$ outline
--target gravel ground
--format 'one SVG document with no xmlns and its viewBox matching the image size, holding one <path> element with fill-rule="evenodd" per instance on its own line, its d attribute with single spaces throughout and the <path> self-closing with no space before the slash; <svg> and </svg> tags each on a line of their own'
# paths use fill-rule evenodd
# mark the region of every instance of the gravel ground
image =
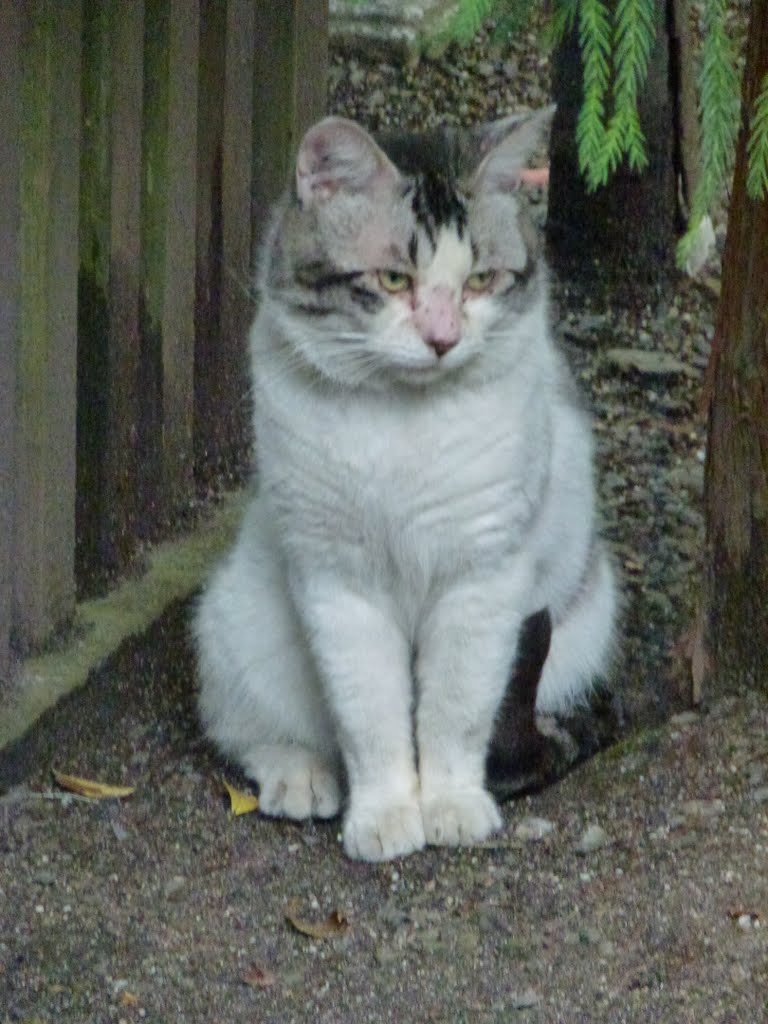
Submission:
<svg viewBox="0 0 768 1024">
<path fill-rule="evenodd" d="M 48 713 L 28 736 L 0 756 L 0 1021 L 45 1022 L 355 1022 L 388 1020 L 458 1022 L 744 1022 L 768 1020 L 768 699 L 741 694 L 699 711 L 688 711 L 683 635 L 693 613 L 700 550 L 703 426 L 696 407 L 714 321 L 713 289 L 681 280 L 666 307 L 636 311 L 574 307 L 565 282 L 554 287 L 559 331 L 595 415 L 605 527 L 625 582 L 624 655 L 614 683 L 612 745 L 547 788 L 505 805 L 505 830 L 486 845 L 467 850 L 430 850 L 384 866 L 350 863 L 342 855 L 336 823 L 298 825 L 229 812 L 222 778 L 242 786 L 244 780 L 217 760 L 198 734 L 193 705 L 194 681 L 186 634 L 188 607 L 175 606 L 147 636 L 131 643 L 82 690 Z M 330 105 L 372 126 L 489 117 L 546 100 L 548 67 L 530 38 L 497 50 L 483 39 L 415 71 L 334 61 Z M 137 788 L 131 797 L 87 802 L 54 786 L 51 768 Z"/>
</svg>

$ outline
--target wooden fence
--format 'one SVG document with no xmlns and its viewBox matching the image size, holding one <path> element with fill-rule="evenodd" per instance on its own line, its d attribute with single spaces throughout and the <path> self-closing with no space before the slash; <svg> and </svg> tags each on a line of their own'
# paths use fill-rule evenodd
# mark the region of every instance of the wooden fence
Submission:
<svg viewBox="0 0 768 1024">
<path fill-rule="evenodd" d="M 0 684 L 10 679 L 12 658 L 46 644 L 71 622 L 77 598 L 100 592 L 123 573 L 139 569 L 143 546 L 184 526 L 202 491 L 241 476 L 248 457 L 245 337 L 254 302 L 249 290 L 254 253 L 268 205 L 284 185 L 297 135 L 326 109 L 327 0 L 4 0 L 0 8 Z"/>
</svg>

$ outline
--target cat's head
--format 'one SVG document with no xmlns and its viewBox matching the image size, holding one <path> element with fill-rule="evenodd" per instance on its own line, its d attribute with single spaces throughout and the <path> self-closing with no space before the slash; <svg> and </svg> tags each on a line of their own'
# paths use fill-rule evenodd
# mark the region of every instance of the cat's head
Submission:
<svg viewBox="0 0 768 1024">
<path fill-rule="evenodd" d="M 422 135 L 385 138 L 378 142 L 352 121 L 330 116 L 312 127 L 302 140 L 297 157 L 295 187 L 272 234 L 265 267 L 264 290 L 283 323 L 292 355 L 339 384 L 384 387 L 394 381 L 420 387 L 458 373 L 469 364 L 485 363 L 490 371 L 514 358 L 516 348 L 529 342 L 540 320 L 543 298 L 539 239 L 522 214 L 517 191 L 525 161 L 539 141 L 552 113 L 548 111 L 507 118 L 471 131 L 448 130 Z"/>
</svg>

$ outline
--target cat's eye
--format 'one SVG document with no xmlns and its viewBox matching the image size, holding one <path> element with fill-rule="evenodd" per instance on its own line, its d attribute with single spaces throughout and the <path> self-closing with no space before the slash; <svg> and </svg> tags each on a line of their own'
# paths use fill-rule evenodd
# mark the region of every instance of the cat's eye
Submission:
<svg viewBox="0 0 768 1024">
<path fill-rule="evenodd" d="M 378 279 L 380 284 L 384 290 L 390 293 L 397 293 L 405 291 L 411 287 L 412 279 L 408 274 L 394 270 L 385 269 L 378 272 Z"/>
<path fill-rule="evenodd" d="M 486 270 L 479 272 L 473 272 L 466 280 L 465 285 L 469 291 L 479 293 L 488 290 L 493 283 L 497 273 L 493 270 Z"/>
</svg>

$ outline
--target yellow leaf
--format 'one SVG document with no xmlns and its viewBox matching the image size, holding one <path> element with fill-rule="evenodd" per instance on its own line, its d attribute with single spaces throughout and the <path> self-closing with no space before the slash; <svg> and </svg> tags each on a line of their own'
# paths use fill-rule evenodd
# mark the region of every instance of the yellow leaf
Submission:
<svg viewBox="0 0 768 1024">
<path fill-rule="evenodd" d="M 230 798 L 231 810 L 235 816 L 249 813 L 258 810 L 259 804 L 258 798 L 252 794 L 241 791 L 230 785 L 226 780 L 222 780 Z"/>
<path fill-rule="evenodd" d="M 122 992 L 120 999 L 120 1004 L 125 1007 L 137 1006 L 139 1003 L 139 997 L 135 994 L 127 990 Z"/>
<path fill-rule="evenodd" d="M 58 785 L 66 790 L 88 798 L 97 799 L 121 798 L 129 796 L 135 792 L 135 786 L 114 786 L 75 776 L 66 774 L 53 769 L 53 775 Z"/>
<path fill-rule="evenodd" d="M 348 919 L 336 909 L 325 920 L 318 922 L 309 921 L 299 917 L 297 913 L 297 901 L 292 901 L 285 911 L 285 917 L 295 930 L 308 937 L 320 940 L 327 939 L 344 933 L 349 927 Z"/>
</svg>

